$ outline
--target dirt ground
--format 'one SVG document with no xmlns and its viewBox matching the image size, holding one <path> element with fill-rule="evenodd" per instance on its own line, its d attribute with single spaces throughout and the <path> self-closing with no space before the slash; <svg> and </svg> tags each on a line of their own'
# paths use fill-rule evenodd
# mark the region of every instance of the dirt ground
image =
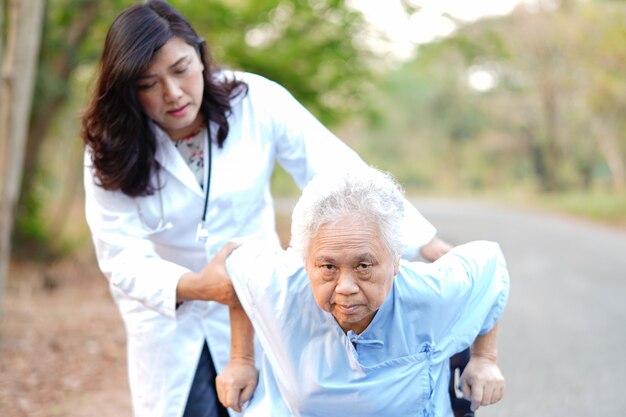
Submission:
<svg viewBox="0 0 626 417">
<path fill-rule="evenodd" d="M 108 291 L 106 279 L 96 269 L 94 260 L 86 256 L 83 260 L 66 260 L 45 268 L 27 264 L 13 264 L 10 269 L 8 286 L 3 304 L 3 314 L 0 318 L 0 416 L 7 417 L 122 417 L 131 415 L 126 371 L 125 336 L 122 321 Z"/>
<path fill-rule="evenodd" d="M 126 373 L 125 334 L 122 321 L 108 289 L 106 280 L 97 267 L 91 244 L 87 243 L 74 257 L 46 266 L 29 263 L 15 263 L 11 265 L 0 320 L 0 417 L 131 417 L 130 397 Z M 294 202 L 289 199 L 278 203 L 277 227 L 284 244 L 288 234 L 289 216 Z"/>
</svg>

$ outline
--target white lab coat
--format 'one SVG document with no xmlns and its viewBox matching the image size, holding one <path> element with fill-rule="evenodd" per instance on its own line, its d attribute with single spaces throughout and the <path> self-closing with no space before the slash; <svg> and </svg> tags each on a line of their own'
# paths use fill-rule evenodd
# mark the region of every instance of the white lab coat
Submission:
<svg viewBox="0 0 626 417">
<path fill-rule="evenodd" d="M 269 245 L 280 245 L 275 229 L 273 202 L 270 193 L 270 179 L 276 159 L 302 188 L 318 171 L 354 164 L 363 164 L 358 156 L 324 127 L 282 87 L 260 76 L 237 73 L 249 86 L 248 93 L 233 100 L 233 113 L 229 116 L 230 132 L 222 149 L 212 142 L 213 162 L 207 218 L 209 237 L 205 243 L 196 242 L 196 228 L 202 216 L 204 195 L 195 177 L 166 134 L 154 125 L 157 142 L 156 158 L 162 167 L 158 176 L 163 189 L 150 196 L 131 198 L 118 191 L 106 191 L 96 185 L 92 176 L 89 149 L 85 153 L 86 216 L 92 235 L 100 268 L 109 281 L 111 293 L 120 310 L 127 332 L 129 380 L 135 417 L 180 417 L 183 412 L 203 343 L 207 342 L 218 372 L 229 362 L 229 325 L 227 308 L 214 302 L 193 301 L 184 303 L 176 310 L 176 286 L 181 275 L 188 271 L 199 271 L 226 242 L 238 238 L 252 238 L 266 240 Z M 414 254 L 435 235 L 435 229 L 412 208 L 409 230 L 413 238 L 408 252 Z M 172 227 L 155 230 L 161 220 Z M 214 138 L 218 127 L 211 125 L 211 132 Z"/>
</svg>

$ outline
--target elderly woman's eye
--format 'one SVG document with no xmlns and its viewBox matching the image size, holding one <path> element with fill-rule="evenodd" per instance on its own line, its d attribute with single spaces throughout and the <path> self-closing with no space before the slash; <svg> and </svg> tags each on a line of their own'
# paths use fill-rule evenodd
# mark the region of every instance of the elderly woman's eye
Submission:
<svg viewBox="0 0 626 417">
<path fill-rule="evenodd" d="M 360 263 L 357 268 L 358 270 L 363 271 L 368 270 L 371 266 L 371 264 L 367 263 Z"/>
</svg>

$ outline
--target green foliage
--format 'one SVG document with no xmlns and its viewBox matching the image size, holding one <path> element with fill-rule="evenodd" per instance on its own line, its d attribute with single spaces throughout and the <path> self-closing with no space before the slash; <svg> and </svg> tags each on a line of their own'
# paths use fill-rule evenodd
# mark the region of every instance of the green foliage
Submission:
<svg viewBox="0 0 626 417">
<path fill-rule="evenodd" d="M 15 227 L 21 231 L 20 238 L 42 242 L 44 242 L 46 237 L 45 226 L 42 221 L 41 210 L 42 212 L 42 203 L 40 199 L 36 198 L 32 198 L 34 194 L 31 194 L 26 203 L 28 215 L 19 219 Z"/>
<path fill-rule="evenodd" d="M 461 171 L 482 165 L 479 163 L 470 163 L 470 155 L 475 156 L 471 149 L 479 138 L 487 123 L 485 112 L 477 103 L 477 95 L 468 89 L 465 80 L 465 57 L 455 51 L 458 44 L 445 42 L 424 46 L 419 51 L 417 59 L 390 74 L 378 92 L 376 100 L 372 100 L 382 118 L 373 127 L 362 132 L 363 137 L 356 144 L 357 149 L 370 163 L 394 172 L 408 189 L 432 189 L 438 187 L 475 187 L 484 181 L 477 180 L 482 174 Z"/>
<path fill-rule="evenodd" d="M 364 22 L 361 15 L 347 8 L 344 0 L 170 0 L 206 39 L 216 61 L 227 67 L 259 73 L 284 85 L 325 123 L 330 125 L 370 163 L 393 172 L 409 190 L 444 190 L 458 192 L 534 187 L 539 190 L 583 190 L 610 189 L 619 196 L 626 187 L 626 29 L 626 2 L 613 0 L 568 3 L 567 7 L 531 12 L 521 8 L 509 16 L 485 19 L 462 27 L 449 38 L 420 46 L 416 58 L 393 71 L 379 71 L 384 67 L 363 45 Z M 30 134 L 50 142 L 48 155 L 73 147 L 62 140 L 70 138 L 78 149 L 79 114 L 108 28 L 114 17 L 135 0 L 49 0 Z M 49 158 L 38 156 L 43 145 L 29 142 L 28 158 L 35 158 L 38 164 L 26 173 L 38 173 L 33 183 L 23 188 L 23 211 L 16 232 L 33 241 L 52 240 L 48 199 L 67 201 L 72 199 L 35 190 L 58 190 L 59 194 L 77 193 L 74 187 L 58 187 L 66 178 L 80 176 L 80 161 L 72 174 L 65 177 L 49 166 Z M 278 169 L 273 178 L 275 192 L 297 194 L 297 189 L 285 173 Z M 469 85 L 468 78 L 475 72 L 491 74 L 495 86 L 481 91 Z M 416 12 L 414 2 L 402 0 L 408 13 Z M 571 205 L 586 205 L 582 199 Z"/>
<path fill-rule="evenodd" d="M 347 8 L 343 0 L 211 0 L 199 1 L 173 0 L 169 2 L 188 18 L 200 35 L 204 36 L 217 62 L 232 68 L 258 73 L 281 83 L 325 123 L 333 124 L 364 109 L 363 92 L 372 76 L 370 52 L 357 46 L 355 39 L 363 29 L 364 22 L 361 14 Z M 107 29 L 115 15 L 134 2 L 129 0 L 50 0 L 37 88 L 38 108 L 48 109 L 54 97 L 67 94 L 69 75 L 78 66 L 89 65 L 98 59 Z M 75 28 L 85 12 L 95 4 L 97 15 L 86 36 L 78 42 L 71 42 L 78 37 L 68 34 L 68 29 Z M 59 63 L 68 68 L 60 72 Z"/>
<path fill-rule="evenodd" d="M 367 61 L 370 53 L 357 47 L 354 39 L 362 29 L 363 21 L 360 14 L 348 9 L 342 0 L 287 0 L 228 1 L 212 0 L 207 2 L 187 1 L 172 1 L 192 22 L 197 31 L 204 35 L 218 62 L 224 62 L 227 66 L 264 75 L 283 85 L 324 122 L 332 124 L 363 108 L 365 104 L 361 99 L 364 86 L 371 74 Z"/>
<path fill-rule="evenodd" d="M 347 8 L 343 0 L 170 0 L 171 4 L 188 17 L 200 35 L 204 36 L 217 62 L 227 67 L 259 73 L 282 84 L 325 123 L 336 123 L 347 115 L 362 111 L 365 105 L 363 92 L 370 77 L 370 54 L 357 46 L 354 40 L 362 30 L 363 20 L 361 15 Z M 75 193 L 75 187 L 59 187 L 60 197 L 38 192 L 44 179 L 51 186 L 66 180 L 43 154 L 45 140 L 54 142 L 53 153 L 68 146 L 64 141 L 70 134 L 78 147 L 79 114 L 85 103 L 74 103 L 91 86 L 92 74 L 100 54 L 107 30 L 116 15 L 139 0 L 48 0 L 45 23 L 27 153 L 15 235 L 16 248 L 39 246 L 42 253 L 66 246 L 55 233 L 58 226 L 50 224 L 49 198 L 71 203 L 70 193 Z M 61 207 L 51 216 L 58 225 L 66 223 L 56 213 L 71 212 L 68 207 Z M 77 161 L 73 178 L 80 176 L 81 165 Z M 71 117 L 71 126 L 60 123 L 58 119 Z M 290 189 L 289 181 L 284 181 L 286 190 Z M 55 125 L 64 126 L 58 131 L 54 130 Z M 38 172 L 50 172 L 41 177 Z M 72 84 L 79 77 L 80 83 Z"/>
<path fill-rule="evenodd" d="M 388 76 L 377 95 L 378 118 L 359 133 L 364 136 L 358 145 L 368 158 L 406 176 L 403 181 L 429 188 L 465 189 L 533 184 L 541 191 L 588 189 L 609 183 L 618 193 L 626 190 L 626 81 L 622 74 L 626 73 L 626 4 L 611 2 L 569 2 L 561 8 L 532 12 L 521 8 L 509 16 L 486 19 L 461 27 L 452 37 L 420 47 L 416 58 Z M 493 84 L 481 90 L 469 81 L 476 75 L 492 78 Z M 385 146 L 394 149 L 385 157 L 381 155 Z"/>
<path fill-rule="evenodd" d="M 44 183 L 48 186 L 55 183 L 55 175 L 51 175 L 47 156 L 40 158 L 40 151 L 56 118 L 60 115 L 71 93 L 70 87 L 73 73 L 80 63 L 87 63 L 96 59 L 99 54 L 95 54 L 89 50 L 89 38 L 93 31 L 93 23 L 102 18 L 110 17 L 111 7 L 119 5 L 122 1 L 88 0 L 51 0 L 46 3 L 46 11 L 40 56 L 35 88 L 35 99 L 33 103 L 21 189 L 16 215 L 16 226 L 14 230 L 14 246 L 17 253 L 26 248 L 29 253 L 41 253 L 44 258 L 54 255 L 60 245 L 58 236 L 49 234 L 50 223 L 46 221 L 48 204 L 44 195 L 40 192 Z M 73 122 L 76 126 L 78 119 L 72 113 Z M 77 135 L 74 128 L 73 134 Z"/>
<path fill-rule="evenodd" d="M 593 220 L 613 226 L 617 226 L 626 229 L 626 195 L 622 194 L 616 194 L 606 190 L 599 189 L 588 192 L 582 192 L 576 191 L 544 195 L 540 198 L 531 198 L 532 203 L 537 206 L 561 212 L 565 212 L 580 217 Z"/>
<path fill-rule="evenodd" d="M 37 99 L 33 111 L 35 120 L 42 113 L 48 112 L 50 107 L 60 103 L 69 93 L 69 84 L 71 73 L 79 64 L 95 60 L 99 54 L 94 51 L 93 42 L 89 41 L 90 35 L 99 35 L 92 23 L 104 19 L 111 19 L 114 8 L 126 2 L 119 0 L 106 1 L 102 0 L 49 0 L 47 3 L 45 23 L 42 42 L 39 69 L 37 74 L 36 93 Z"/>
</svg>

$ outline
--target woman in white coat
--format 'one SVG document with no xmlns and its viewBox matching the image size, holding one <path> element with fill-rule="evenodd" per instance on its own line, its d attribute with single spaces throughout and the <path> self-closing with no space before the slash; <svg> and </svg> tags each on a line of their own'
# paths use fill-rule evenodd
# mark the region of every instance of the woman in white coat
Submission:
<svg viewBox="0 0 626 417">
<path fill-rule="evenodd" d="M 235 302 L 234 293 L 223 262 L 233 248 L 224 244 L 238 237 L 254 237 L 278 247 L 270 185 L 270 179 L 276 160 L 302 188 L 315 174 L 329 167 L 362 163 L 358 156 L 326 129 L 282 87 L 260 76 L 217 69 L 210 59 L 206 44 L 177 11 L 163 1 L 147 1 L 124 10 L 112 23 L 105 42 L 96 87 L 84 116 L 86 218 L 91 230 L 99 265 L 108 280 L 127 330 L 129 378 L 134 416 L 206 417 L 226 414 L 215 398 L 214 376 L 229 360 L 228 309 L 223 305 Z M 435 229 L 411 206 L 405 230 L 410 244 L 405 256 L 414 257 L 420 249 L 433 259 L 449 248 L 435 237 Z"/>
</svg>

